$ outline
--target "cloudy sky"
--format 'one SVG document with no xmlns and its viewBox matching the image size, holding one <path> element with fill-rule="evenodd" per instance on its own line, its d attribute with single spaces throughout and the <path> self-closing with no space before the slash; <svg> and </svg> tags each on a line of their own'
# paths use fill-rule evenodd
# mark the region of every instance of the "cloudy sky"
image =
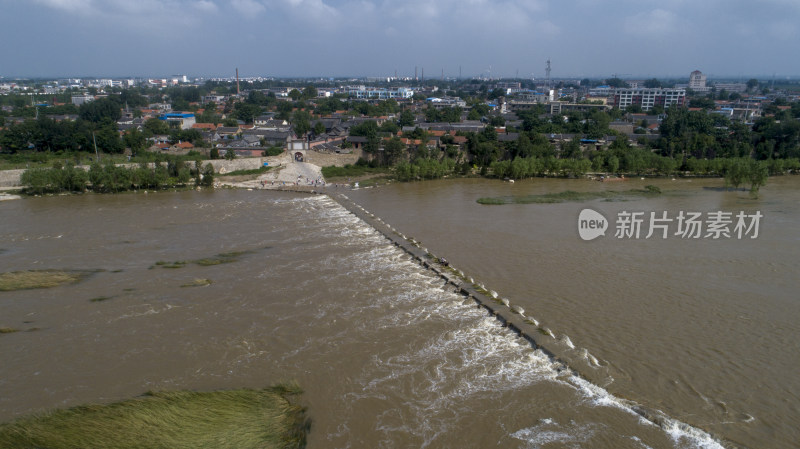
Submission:
<svg viewBox="0 0 800 449">
<path fill-rule="evenodd" d="M 242 76 L 363 76 L 412 76 L 416 65 L 427 77 L 458 76 L 460 66 L 463 76 L 545 77 L 545 60 L 552 60 L 552 77 L 687 77 L 696 68 L 713 77 L 800 76 L 800 0 L 271 0 L 0 0 L 0 76 L 56 77 L 61 76 L 232 76 L 237 66 Z"/>
</svg>

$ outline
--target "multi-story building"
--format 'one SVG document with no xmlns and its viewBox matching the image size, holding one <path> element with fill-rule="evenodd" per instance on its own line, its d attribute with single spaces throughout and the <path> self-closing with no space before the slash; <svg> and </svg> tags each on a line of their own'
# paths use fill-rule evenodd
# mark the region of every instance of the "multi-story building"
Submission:
<svg viewBox="0 0 800 449">
<path fill-rule="evenodd" d="M 622 109 L 632 105 L 637 105 L 641 106 L 642 110 L 647 111 L 656 106 L 667 108 L 673 105 L 684 106 L 686 91 L 682 89 L 644 88 L 630 89 L 616 89 L 614 95 L 614 107 Z"/>
<path fill-rule="evenodd" d="M 706 83 L 707 79 L 706 75 L 699 71 L 700 70 L 695 70 L 690 74 L 688 87 L 694 90 L 699 91 L 703 91 L 707 89 Z"/>
<path fill-rule="evenodd" d="M 463 108 L 466 107 L 466 102 L 462 99 L 458 97 L 432 97 L 427 99 L 427 103 L 436 109 L 441 109 L 447 107 L 459 107 Z"/>
<path fill-rule="evenodd" d="M 383 100 L 392 98 L 393 99 L 405 99 L 413 97 L 414 93 L 412 89 L 400 87 L 402 88 L 390 89 L 369 87 L 363 86 L 349 86 L 345 89 L 348 95 L 359 99 L 378 99 Z"/>
<path fill-rule="evenodd" d="M 196 122 L 195 114 L 187 113 L 166 113 L 159 117 L 160 120 L 165 121 L 172 127 L 185 130 L 186 129 L 191 129 Z"/>
<path fill-rule="evenodd" d="M 72 95 L 71 97 L 71 101 L 73 105 L 79 106 L 88 102 L 96 100 L 94 99 L 96 98 L 92 95 L 83 94 L 85 95 Z"/>
<path fill-rule="evenodd" d="M 733 93 L 734 92 L 739 93 L 743 93 L 747 90 L 747 85 L 743 83 L 715 83 L 714 86 L 717 92 L 724 90 L 729 93 Z"/>
</svg>

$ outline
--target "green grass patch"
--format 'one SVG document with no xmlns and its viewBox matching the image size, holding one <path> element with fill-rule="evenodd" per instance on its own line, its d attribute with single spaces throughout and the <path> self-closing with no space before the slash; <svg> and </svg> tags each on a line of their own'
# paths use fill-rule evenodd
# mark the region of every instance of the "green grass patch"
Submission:
<svg viewBox="0 0 800 449">
<path fill-rule="evenodd" d="M 604 199 L 611 200 L 647 196 L 655 196 L 661 193 L 658 187 L 649 185 L 642 189 L 632 189 L 625 191 L 607 191 L 587 192 L 565 191 L 561 192 L 536 195 L 492 197 L 484 197 L 477 200 L 478 204 L 493 205 L 518 204 L 548 204 L 568 202 L 582 202 L 597 199 Z"/>
<path fill-rule="evenodd" d="M 185 266 L 187 262 L 183 261 L 179 261 L 169 262 L 163 261 L 159 261 L 155 263 L 155 266 L 159 266 L 163 268 L 171 268 L 169 269 L 181 268 Z"/>
<path fill-rule="evenodd" d="M 209 279 L 202 279 L 198 278 L 193 281 L 192 282 L 181 285 L 181 287 L 192 287 L 207 286 L 212 284 L 212 281 Z"/>
<path fill-rule="evenodd" d="M 50 288 L 66 284 L 79 282 L 87 276 L 89 272 L 54 270 L 29 270 L 25 271 L 20 271 L 0 273 L 0 291 L 9 291 L 44 288 Z"/>
<path fill-rule="evenodd" d="M 371 167 L 364 165 L 351 165 L 349 164 L 342 167 L 333 166 L 323 167 L 321 169 L 322 174 L 326 179 L 330 178 L 353 177 L 357 177 L 375 174 L 390 174 L 390 169 L 386 167 Z"/>
<path fill-rule="evenodd" d="M 223 174 L 218 174 L 215 176 L 221 177 L 238 176 L 255 175 L 259 175 L 268 172 L 273 167 L 269 166 L 262 166 L 256 169 L 242 170 L 238 170 L 230 172 Z"/>
<path fill-rule="evenodd" d="M 19 332 L 19 329 L 12 328 L 0 327 L 0 334 L 5 334 Z"/>
<path fill-rule="evenodd" d="M 280 385 L 262 390 L 243 389 L 230 391 L 202 392 L 183 391 L 148 393 L 141 397 L 107 405 L 89 405 L 54 411 L 42 415 L 22 418 L 13 422 L 0 425 L 0 447 L 65 449 L 70 448 L 106 448 L 129 449 L 162 448 L 229 448 L 244 449 L 279 448 L 284 449 L 305 447 L 307 434 L 310 429 L 310 421 L 306 416 L 306 409 L 293 402 L 302 391 L 295 385 Z"/>
<path fill-rule="evenodd" d="M 243 256 L 256 252 L 252 250 L 245 250 L 243 251 L 233 251 L 221 253 L 215 256 L 192 260 L 190 261 L 173 261 L 175 262 L 159 261 L 149 267 L 151 269 L 157 266 L 164 268 L 181 268 L 190 263 L 202 266 L 212 266 L 216 265 L 236 262 Z M 263 249 L 270 249 L 267 247 Z"/>
<path fill-rule="evenodd" d="M 194 260 L 193 263 L 202 266 L 209 266 L 235 262 L 239 260 L 243 256 L 251 253 L 254 251 L 245 250 L 247 251 L 237 251 L 221 253 L 213 257 L 206 258 Z"/>
</svg>

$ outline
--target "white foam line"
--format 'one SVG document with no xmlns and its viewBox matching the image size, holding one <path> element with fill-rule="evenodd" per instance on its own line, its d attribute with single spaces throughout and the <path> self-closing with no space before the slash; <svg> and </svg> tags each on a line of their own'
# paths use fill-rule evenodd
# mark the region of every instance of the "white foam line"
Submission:
<svg viewBox="0 0 800 449">
<path fill-rule="evenodd" d="M 655 425 L 659 425 L 644 417 L 635 409 L 639 406 L 633 402 L 618 398 L 613 395 L 603 388 L 595 385 L 573 374 L 567 380 L 594 405 L 615 408 L 639 417 L 641 422 Z M 719 442 L 706 432 L 669 417 L 659 411 L 655 412 L 659 414 L 660 426 L 676 444 L 684 441 L 695 447 L 705 449 L 726 449 Z"/>
</svg>

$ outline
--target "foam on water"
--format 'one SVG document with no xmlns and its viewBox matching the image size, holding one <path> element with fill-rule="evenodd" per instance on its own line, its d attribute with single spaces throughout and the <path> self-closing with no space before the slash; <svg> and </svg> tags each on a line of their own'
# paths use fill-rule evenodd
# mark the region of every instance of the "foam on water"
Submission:
<svg viewBox="0 0 800 449">
<path fill-rule="evenodd" d="M 553 444 L 557 444 L 575 448 L 580 443 L 585 443 L 590 441 L 596 430 L 590 425 L 578 425 L 574 422 L 564 425 L 560 425 L 552 419 L 542 419 L 538 425 L 520 430 L 510 435 L 514 438 L 525 442 L 527 448 L 536 449 L 544 447 Z"/>
<path fill-rule="evenodd" d="M 391 396 L 403 397 L 403 411 L 389 409 L 377 416 L 376 429 L 386 435 L 387 441 L 397 432 L 419 436 L 424 439 L 423 447 L 430 445 L 453 425 L 452 413 L 467 401 L 519 390 L 544 382 L 573 388 L 586 405 L 618 409 L 637 417 L 642 424 L 649 427 L 655 424 L 644 418 L 637 404 L 622 399 L 570 372 L 506 328 L 483 310 L 464 304 L 463 296 L 442 288 L 441 280 L 411 260 L 374 229 L 325 196 L 303 202 L 326 220 L 330 235 L 336 236 L 338 244 L 355 248 L 352 256 L 337 259 L 348 272 L 371 279 L 370 285 L 380 286 L 380 293 L 369 296 L 369 300 L 342 306 L 353 309 L 347 312 L 356 315 L 367 310 L 381 310 L 374 321 L 356 325 L 364 331 L 425 326 L 430 333 L 430 320 L 436 320 L 439 331 L 419 343 L 389 355 L 375 354 L 357 381 L 362 387 L 345 395 L 347 401 L 384 400 Z M 536 425 L 509 433 L 510 437 L 524 442 L 529 447 L 542 447 L 549 444 L 578 445 L 589 440 L 596 431 L 593 423 L 557 423 L 552 420 L 543 420 Z M 709 434 L 660 414 L 657 421 L 677 447 L 722 448 Z M 594 366 L 600 365 L 585 349 L 580 354 Z M 572 349 L 576 346 L 564 334 L 559 340 Z M 649 447 L 632 436 L 641 447 Z"/>
</svg>

